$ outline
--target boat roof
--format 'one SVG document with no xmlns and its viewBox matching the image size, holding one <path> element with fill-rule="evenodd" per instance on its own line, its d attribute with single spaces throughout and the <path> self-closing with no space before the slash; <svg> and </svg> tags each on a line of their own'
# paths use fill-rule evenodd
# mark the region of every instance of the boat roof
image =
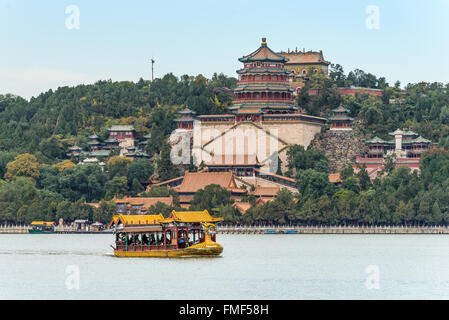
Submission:
<svg viewBox="0 0 449 320">
<path fill-rule="evenodd" d="M 169 217 L 163 221 L 161 221 L 162 223 L 167 222 L 178 222 L 185 223 L 218 222 L 223 220 L 223 218 L 216 218 L 211 216 L 207 210 L 199 211 L 178 211 L 173 210 Z"/>
<path fill-rule="evenodd" d="M 55 224 L 55 222 L 39 221 L 33 221 L 32 220 L 31 225 L 42 225 L 51 226 Z"/>
<path fill-rule="evenodd" d="M 108 227 L 122 223 L 125 226 L 134 226 L 155 224 L 159 224 L 161 220 L 165 220 L 162 214 L 154 215 L 127 215 L 121 214 L 119 215 L 114 215 L 112 219 L 108 225 Z"/>
<path fill-rule="evenodd" d="M 170 223 L 174 222 L 183 223 L 208 223 L 218 222 L 223 220 L 223 218 L 216 218 L 211 216 L 207 210 L 201 211 L 176 211 L 174 209 L 168 218 L 164 218 L 162 214 L 154 215 L 126 215 L 122 214 L 118 215 L 114 215 L 112 219 L 108 225 L 108 228 L 118 224 L 122 223 L 124 227 L 140 227 L 152 225 L 159 225 L 165 223 Z"/>
</svg>

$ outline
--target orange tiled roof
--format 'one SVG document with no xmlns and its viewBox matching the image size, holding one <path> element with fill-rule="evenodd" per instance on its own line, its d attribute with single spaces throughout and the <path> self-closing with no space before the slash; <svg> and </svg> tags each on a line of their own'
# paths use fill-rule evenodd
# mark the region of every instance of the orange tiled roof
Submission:
<svg viewBox="0 0 449 320">
<path fill-rule="evenodd" d="M 244 214 L 247 210 L 251 208 L 251 204 L 248 202 L 236 202 L 232 205 L 242 214 Z"/>
<path fill-rule="evenodd" d="M 316 52 L 311 51 L 307 52 L 297 52 L 283 53 L 285 52 L 279 53 L 279 54 L 286 58 L 290 59 L 289 60 L 286 64 L 299 64 L 316 63 L 320 63 L 331 64 L 327 61 L 325 61 L 322 52 Z"/>
<path fill-rule="evenodd" d="M 260 197 L 262 198 L 258 198 L 256 201 L 256 205 L 264 204 L 266 203 L 275 200 L 272 198 L 268 198 Z"/>
<path fill-rule="evenodd" d="M 85 202 L 86 205 L 89 205 L 96 208 L 99 208 L 100 204 L 101 203 L 89 203 Z"/>
<path fill-rule="evenodd" d="M 280 187 L 279 186 L 269 187 L 257 186 L 255 190 L 249 193 L 251 194 L 260 197 L 268 196 L 270 197 L 274 197 L 279 193 L 280 189 Z"/>
<path fill-rule="evenodd" d="M 328 179 L 329 177 L 329 182 L 332 183 L 341 183 L 342 181 L 340 174 L 341 173 L 332 173 L 334 174 L 329 174 Z"/>
<path fill-rule="evenodd" d="M 174 197 L 171 196 L 167 197 L 127 197 L 120 199 L 115 199 L 113 200 L 117 203 L 126 204 L 133 206 L 141 206 L 145 209 L 149 209 L 153 204 L 154 206 L 157 202 L 161 202 L 167 205 L 172 206 L 173 204 L 173 198 Z"/>
<path fill-rule="evenodd" d="M 157 182 L 154 183 L 153 186 L 161 186 L 166 185 L 172 182 L 183 179 L 183 176 L 181 176 L 179 177 L 173 178 L 168 180 Z M 149 185 L 146 190 L 146 192 L 150 191 L 150 190 L 152 186 L 150 185 Z"/>
<path fill-rule="evenodd" d="M 177 192 L 182 193 L 194 193 L 201 189 L 203 189 L 207 186 L 211 184 L 217 184 L 226 189 L 244 193 L 246 190 L 238 188 L 233 175 L 232 172 L 192 172 L 186 171 L 183 181 L 181 185 L 174 188 Z"/>
</svg>

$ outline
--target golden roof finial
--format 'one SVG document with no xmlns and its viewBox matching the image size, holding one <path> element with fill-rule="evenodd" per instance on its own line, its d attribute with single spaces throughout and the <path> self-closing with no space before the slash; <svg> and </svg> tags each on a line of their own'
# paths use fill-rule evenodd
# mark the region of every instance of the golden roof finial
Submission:
<svg viewBox="0 0 449 320">
<path fill-rule="evenodd" d="M 262 45 L 267 45 L 266 39 L 264 36 L 262 39 Z"/>
</svg>

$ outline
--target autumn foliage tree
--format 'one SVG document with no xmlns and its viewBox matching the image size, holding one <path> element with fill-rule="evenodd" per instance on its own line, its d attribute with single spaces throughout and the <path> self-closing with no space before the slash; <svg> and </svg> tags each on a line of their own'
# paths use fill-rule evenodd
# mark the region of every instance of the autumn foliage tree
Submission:
<svg viewBox="0 0 449 320">
<path fill-rule="evenodd" d="M 37 159 L 34 155 L 27 153 L 20 155 L 16 156 L 13 161 L 9 162 L 6 167 L 7 170 L 5 175 L 5 179 L 9 181 L 14 179 L 19 176 L 27 177 L 31 178 L 34 183 L 40 174 L 39 167 L 39 163 Z"/>
</svg>

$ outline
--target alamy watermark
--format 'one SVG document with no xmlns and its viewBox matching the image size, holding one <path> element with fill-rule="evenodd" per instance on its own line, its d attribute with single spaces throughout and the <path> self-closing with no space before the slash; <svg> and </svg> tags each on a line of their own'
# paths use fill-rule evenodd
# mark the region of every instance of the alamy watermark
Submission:
<svg viewBox="0 0 449 320">
<path fill-rule="evenodd" d="M 175 165 L 192 163 L 197 166 L 204 164 L 211 163 L 227 165 L 238 164 L 250 161 L 255 161 L 257 156 L 257 161 L 262 162 L 261 172 L 268 174 L 276 173 L 278 168 L 278 160 L 279 142 L 277 129 L 264 130 L 259 128 L 232 128 L 223 132 L 217 129 L 211 128 L 206 129 L 201 126 L 201 122 L 195 120 L 193 130 L 189 131 L 185 130 L 175 130 L 171 135 L 169 140 L 172 147 L 170 155 L 171 161 Z"/>
<path fill-rule="evenodd" d="M 65 24 L 66 28 L 70 30 L 79 30 L 80 28 L 80 10 L 78 6 L 74 5 L 70 5 L 66 7 L 65 12 L 68 16 L 66 17 Z"/>
<path fill-rule="evenodd" d="M 368 16 L 365 21 L 365 25 L 367 29 L 372 30 L 376 30 L 380 29 L 380 11 L 378 6 L 374 5 L 370 5 L 366 7 L 365 11 L 368 15 Z"/>
<path fill-rule="evenodd" d="M 368 275 L 365 281 L 365 286 L 368 290 L 379 289 L 380 289 L 380 270 L 379 266 L 375 265 L 370 265 L 366 267 L 365 272 Z"/>
<path fill-rule="evenodd" d="M 71 290 L 76 289 L 77 291 L 80 287 L 80 270 L 79 266 L 75 265 L 68 265 L 65 270 L 65 272 L 67 276 L 65 280 L 65 284 L 67 289 Z"/>
</svg>

